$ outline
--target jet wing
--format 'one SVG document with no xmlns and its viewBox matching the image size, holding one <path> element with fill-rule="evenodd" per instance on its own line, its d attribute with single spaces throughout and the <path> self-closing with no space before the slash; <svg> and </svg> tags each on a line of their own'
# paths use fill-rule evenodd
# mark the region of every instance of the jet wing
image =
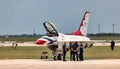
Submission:
<svg viewBox="0 0 120 69">
<path fill-rule="evenodd" d="M 75 42 L 73 41 L 82 42 L 90 42 L 91 41 L 90 38 L 89 38 L 85 36 L 79 36 L 71 35 L 67 35 L 60 33 L 59 34 L 60 37 L 58 37 L 58 42 Z"/>
<path fill-rule="evenodd" d="M 56 36 L 60 36 L 59 35 L 55 26 L 52 22 L 44 22 L 43 24 L 45 28 L 48 33 L 48 34 Z"/>
</svg>

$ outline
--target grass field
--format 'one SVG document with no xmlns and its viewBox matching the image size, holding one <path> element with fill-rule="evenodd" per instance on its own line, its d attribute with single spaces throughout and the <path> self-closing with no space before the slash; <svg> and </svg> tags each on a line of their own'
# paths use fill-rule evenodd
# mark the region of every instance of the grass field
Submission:
<svg viewBox="0 0 120 69">
<path fill-rule="evenodd" d="M 43 51 L 47 51 L 49 55 L 49 57 L 48 55 L 49 59 L 53 58 L 52 53 L 51 55 L 51 50 L 50 50 L 46 47 L 38 47 L 34 46 L 36 47 L 17 47 L 17 49 L 16 50 L 10 47 L 0 47 L 0 59 L 40 59 L 41 54 Z M 84 49 L 84 58 L 87 59 L 120 59 L 120 46 L 116 46 L 114 51 L 111 51 L 109 46 L 92 46 L 94 47 Z M 69 61 L 69 50 L 67 53 L 67 58 Z"/>
<path fill-rule="evenodd" d="M 90 39 L 93 40 L 120 40 L 120 36 L 90 36 Z"/>
<path fill-rule="evenodd" d="M 0 41 L 12 41 L 23 42 L 30 41 L 34 41 L 38 39 L 40 37 L 11 37 L 7 38 L 3 37 L 0 37 Z"/>
</svg>

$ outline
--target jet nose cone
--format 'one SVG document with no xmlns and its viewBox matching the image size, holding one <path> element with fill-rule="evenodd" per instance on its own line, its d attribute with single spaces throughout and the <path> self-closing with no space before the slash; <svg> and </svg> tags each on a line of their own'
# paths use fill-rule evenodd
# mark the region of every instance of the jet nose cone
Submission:
<svg viewBox="0 0 120 69">
<path fill-rule="evenodd" d="M 38 40 L 34 43 L 40 45 L 41 45 L 47 42 L 44 40 Z"/>
</svg>

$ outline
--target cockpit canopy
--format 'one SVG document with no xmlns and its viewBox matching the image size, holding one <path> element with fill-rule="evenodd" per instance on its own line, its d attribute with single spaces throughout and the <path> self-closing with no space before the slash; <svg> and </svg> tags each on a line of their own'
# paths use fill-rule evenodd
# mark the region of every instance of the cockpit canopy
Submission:
<svg viewBox="0 0 120 69">
<path fill-rule="evenodd" d="M 55 26 L 52 22 L 44 22 L 43 24 L 48 33 L 45 35 L 50 36 L 52 37 L 53 36 L 59 36 L 59 35 Z"/>
</svg>

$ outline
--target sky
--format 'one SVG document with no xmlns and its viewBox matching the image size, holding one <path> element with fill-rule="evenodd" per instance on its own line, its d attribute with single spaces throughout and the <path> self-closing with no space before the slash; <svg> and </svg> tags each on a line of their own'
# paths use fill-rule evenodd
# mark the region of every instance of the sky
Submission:
<svg viewBox="0 0 120 69">
<path fill-rule="evenodd" d="M 46 31 L 43 26 L 43 22 L 48 21 L 49 21 L 55 24 L 57 28 L 58 31 L 62 33 L 70 33 L 77 30 L 82 19 L 84 12 L 87 11 L 91 12 L 89 19 L 88 28 L 88 33 L 98 33 L 98 23 L 100 26 L 100 33 L 112 33 L 113 31 L 113 23 L 114 25 L 114 32 L 116 33 L 120 33 L 120 12 L 120 0 L 0 0 L 0 34 L 3 35 L 9 34 L 13 35 L 22 34 L 33 34 L 33 29 L 34 29 L 36 34 L 45 34 L 46 32 Z"/>
</svg>

